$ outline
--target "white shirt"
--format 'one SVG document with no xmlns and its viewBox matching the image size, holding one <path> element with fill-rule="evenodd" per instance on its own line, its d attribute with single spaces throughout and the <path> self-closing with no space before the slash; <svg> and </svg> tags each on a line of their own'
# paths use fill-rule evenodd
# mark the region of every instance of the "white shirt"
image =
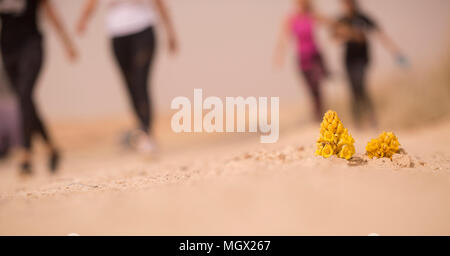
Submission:
<svg viewBox="0 0 450 256">
<path fill-rule="evenodd" d="M 107 29 L 110 36 L 115 37 L 124 36 L 134 34 L 142 31 L 149 27 L 153 26 L 156 22 L 157 16 L 153 6 L 151 0 L 104 0 L 108 3 L 107 24 Z"/>
</svg>

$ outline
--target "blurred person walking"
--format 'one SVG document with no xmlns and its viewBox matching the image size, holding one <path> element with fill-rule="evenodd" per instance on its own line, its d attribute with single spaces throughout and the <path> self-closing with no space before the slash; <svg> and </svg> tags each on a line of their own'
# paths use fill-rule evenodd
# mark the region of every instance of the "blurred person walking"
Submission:
<svg viewBox="0 0 450 256">
<path fill-rule="evenodd" d="M 169 51 L 174 54 L 177 50 L 177 39 L 173 24 L 164 0 L 103 0 L 108 9 L 106 25 L 111 41 L 113 53 L 120 69 L 130 97 L 135 114 L 139 122 L 139 128 L 136 142 L 134 146 L 141 152 L 146 153 L 151 153 L 156 151 L 157 147 L 152 135 L 153 115 L 151 99 L 149 89 L 149 78 L 151 81 L 151 74 L 155 53 L 157 46 L 157 37 L 155 29 L 158 15 L 161 19 L 167 34 Z M 77 26 L 78 33 L 81 34 L 86 30 L 87 24 L 99 4 L 99 0 L 86 0 L 85 6 Z"/>
<path fill-rule="evenodd" d="M 280 66 L 284 60 L 287 42 L 289 38 L 295 39 L 298 58 L 298 67 L 303 76 L 314 103 L 314 116 L 316 121 L 320 121 L 324 112 L 323 101 L 321 91 L 321 84 L 323 79 L 327 77 L 328 72 L 321 53 L 320 48 L 316 40 L 316 30 L 318 24 L 329 25 L 331 21 L 316 13 L 310 0 L 296 0 L 295 10 L 288 14 L 282 26 L 282 29 L 275 55 L 275 64 Z"/>
<path fill-rule="evenodd" d="M 20 111 L 22 128 L 22 145 L 24 149 L 20 169 L 22 174 L 32 174 L 32 168 L 31 160 L 32 154 L 32 139 L 33 135 L 37 134 L 41 136 L 46 144 L 49 154 L 49 169 L 53 172 L 57 170 L 60 162 L 60 155 L 58 150 L 40 116 L 33 98 L 33 94 L 40 74 L 42 65 L 45 58 L 43 40 L 44 36 L 41 32 L 39 21 L 40 10 L 42 9 L 45 15 L 56 30 L 62 41 L 69 57 L 73 59 L 77 56 L 72 44 L 50 0 L 0 0 L 0 17 L 2 25 L 1 31 L 0 46 L 5 69 L 7 75 L 11 86 L 18 99 Z"/>
<path fill-rule="evenodd" d="M 388 36 L 384 32 L 381 28 L 372 18 L 362 11 L 357 0 L 341 0 L 344 11 L 344 15 L 335 24 L 333 31 L 334 36 L 345 44 L 345 52 L 344 63 L 351 90 L 353 95 L 353 104 L 352 108 L 355 124 L 360 127 L 364 122 L 364 118 L 368 119 L 372 126 L 377 127 L 375 109 L 367 91 L 367 72 L 371 61 L 370 48 L 370 35 L 375 34 L 380 40 L 387 50 L 389 50 L 395 57 L 399 65 L 403 66 L 407 66 L 407 59 L 403 56 L 398 48 Z"/>
<path fill-rule="evenodd" d="M 19 112 L 16 99 L 8 87 L 3 68 L 3 65 L 0 64 L 0 159 L 6 158 L 9 154 L 12 149 L 19 146 L 20 140 Z"/>
</svg>

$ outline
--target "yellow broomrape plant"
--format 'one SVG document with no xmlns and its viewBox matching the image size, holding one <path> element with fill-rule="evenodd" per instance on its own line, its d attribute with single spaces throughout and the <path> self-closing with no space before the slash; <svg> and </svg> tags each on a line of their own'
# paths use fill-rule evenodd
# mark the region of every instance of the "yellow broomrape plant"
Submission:
<svg viewBox="0 0 450 256">
<path fill-rule="evenodd" d="M 400 148 L 400 144 L 397 137 L 396 137 L 394 133 L 390 132 L 383 132 L 378 138 L 374 139 L 373 139 L 367 144 L 366 148 L 367 154 L 371 159 L 376 158 L 392 158 L 393 155 L 399 152 Z"/>
<path fill-rule="evenodd" d="M 349 160 L 355 154 L 355 150 L 354 143 L 355 141 L 348 131 L 343 125 L 338 116 L 336 112 L 331 110 L 324 114 L 323 120 L 321 124 L 320 133 L 320 137 L 317 142 L 317 149 L 315 154 L 322 157 L 327 158 L 331 157 L 332 155 L 336 155 L 341 158 Z"/>
</svg>

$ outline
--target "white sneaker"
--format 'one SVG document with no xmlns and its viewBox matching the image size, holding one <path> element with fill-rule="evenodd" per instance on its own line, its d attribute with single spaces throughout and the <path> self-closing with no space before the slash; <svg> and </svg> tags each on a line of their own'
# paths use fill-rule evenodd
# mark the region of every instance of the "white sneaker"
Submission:
<svg viewBox="0 0 450 256">
<path fill-rule="evenodd" d="M 155 140 L 150 136 L 144 133 L 142 133 L 138 138 L 136 145 L 136 149 L 139 153 L 148 154 L 153 154 L 158 152 L 158 146 Z"/>
</svg>

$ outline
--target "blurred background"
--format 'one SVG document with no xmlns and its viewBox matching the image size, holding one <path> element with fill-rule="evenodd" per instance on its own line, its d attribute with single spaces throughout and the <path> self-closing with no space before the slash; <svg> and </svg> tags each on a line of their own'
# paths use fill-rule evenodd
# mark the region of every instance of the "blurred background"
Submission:
<svg viewBox="0 0 450 256">
<path fill-rule="evenodd" d="M 167 113 L 172 99 L 177 96 L 192 96 L 194 88 L 203 88 L 206 94 L 221 96 L 247 95 L 280 96 L 283 104 L 303 102 L 308 98 L 295 69 L 293 52 L 286 70 L 274 72 L 271 61 L 282 19 L 291 6 L 292 0 L 189 0 L 168 0 L 181 43 L 181 51 L 177 58 L 170 59 L 164 50 L 159 52 L 152 89 L 159 113 Z M 64 54 L 53 32 L 48 30 L 48 58 L 38 94 L 40 105 L 47 116 L 54 120 L 124 115 L 128 113 L 128 104 L 125 92 L 110 51 L 102 13 L 100 18 L 96 18 L 85 36 L 75 39 L 81 54 L 80 62 L 73 65 L 67 65 Z M 397 83 L 391 85 L 391 90 L 410 88 L 420 83 L 423 88 L 437 86 L 426 76 L 449 60 L 450 2 L 446 0 L 395 0 L 362 0 L 361 4 L 393 38 L 411 60 L 412 66 L 410 70 L 399 70 L 389 54 L 381 48 L 380 44 L 374 43 L 374 59 L 370 83 L 373 90 L 381 89 L 382 85 L 395 78 Z M 340 47 L 331 40 L 324 30 L 319 41 L 335 77 L 329 82 L 328 95 L 347 91 L 341 65 Z M 81 11 L 83 1 L 54 1 L 66 24 L 73 33 L 75 22 Z M 330 16 L 339 16 L 339 0 L 316 0 L 318 11 Z"/>
<path fill-rule="evenodd" d="M 170 103 L 173 98 L 179 96 L 192 97 L 194 88 L 203 88 L 204 94 L 219 96 L 280 96 L 282 125 L 296 124 L 311 119 L 308 93 L 296 68 L 293 46 L 290 53 L 289 61 L 282 70 L 273 69 L 272 58 L 281 22 L 292 4 L 291 0 L 170 0 L 169 5 L 180 40 L 180 53 L 172 59 L 164 48 L 166 44 L 160 43 L 151 90 L 159 119 L 155 122 L 158 128 L 169 133 Z M 450 110 L 449 100 L 450 92 L 449 74 L 450 68 L 450 0 L 362 0 L 361 5 L 397 43 L 412 63 L 409 69 L 400 69 L 391 57 L 377 42 L 372 44 L 374 58 L 370 75 L 370 90 L 375 100 L 381 127 L 408 127 L 446 116 Z M 69 65 L 55 33 L 44 19 L 47 59 L 36 92 L 36 98 L 44 118 L 54 127 L 58 125 L 79 125 L 83 123 L 120 122 L 131 122 L 132 114 L 125 89 L 110 49 L 110 43 L 105 30 L 105 8 L 100 8 L 100 15 L 94 19 L 86 34 L 81 37 L 75 36 L 75 24 L 82 8 L 83 0 L 71 1 L 53 1 L 75 41 L 81 57 L 78 62 Z M 349 92 L 341 63 L 342 47 L 333 41 L 326 30 L 322 29 L 319 37 L 319 41 L 333 76 L 326 82 L 325 91 L 327 107 L 337 110 L 344 119 L 350 121 Z M 341 10 L 338 0 L 316 0 L 317 10 L 326 16 L 337 17 Z M 103 124 L 100 129 L 108 129 Z M 166 39 L 160 36 L 159 41 Z"/>
</svg>

